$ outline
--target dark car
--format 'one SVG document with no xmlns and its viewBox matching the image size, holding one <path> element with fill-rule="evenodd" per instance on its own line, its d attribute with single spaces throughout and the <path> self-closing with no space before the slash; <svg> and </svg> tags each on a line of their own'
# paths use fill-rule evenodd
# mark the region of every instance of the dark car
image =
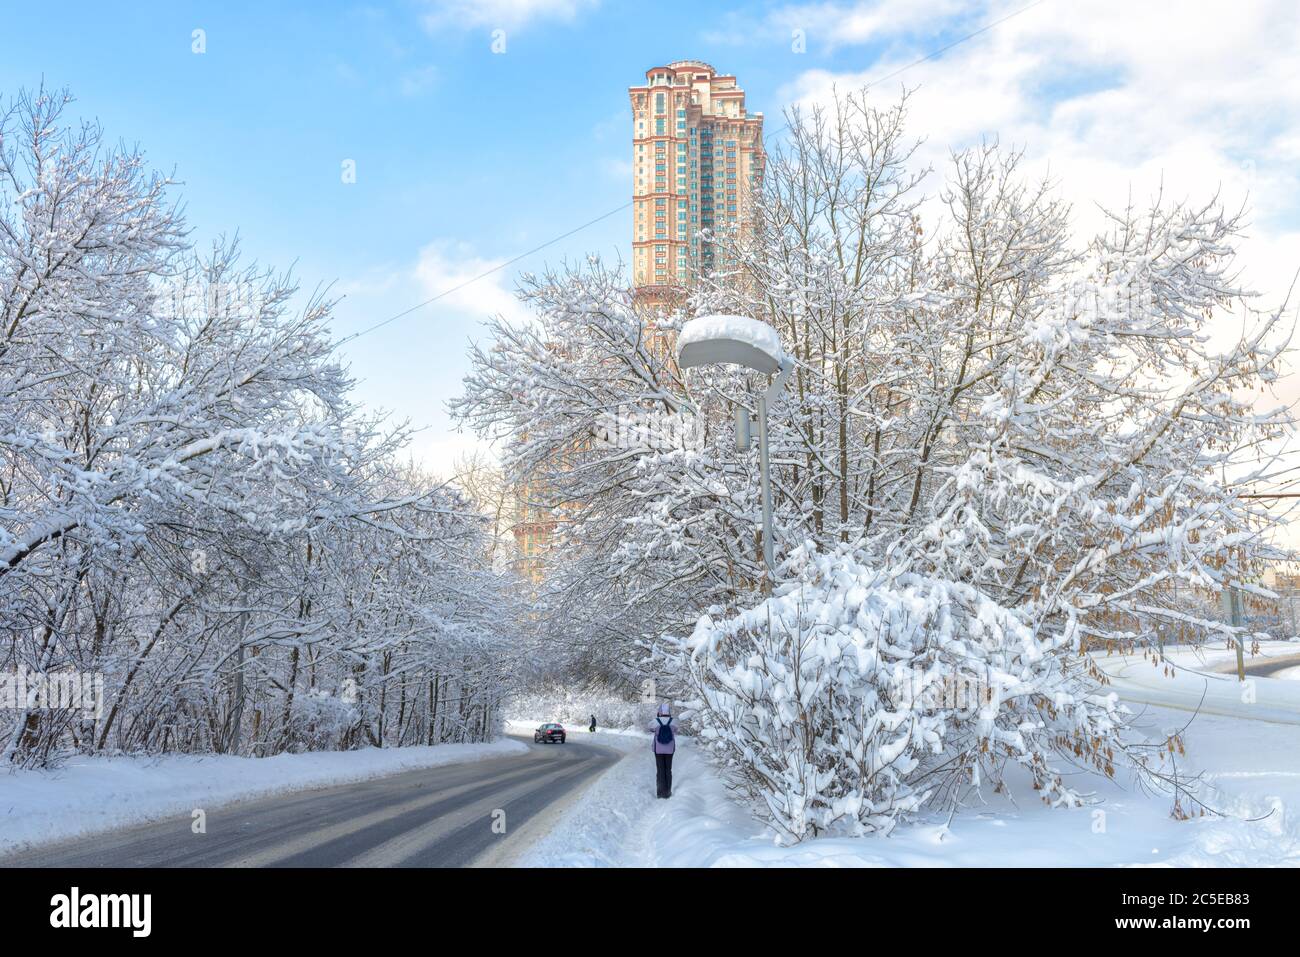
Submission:
<svg viewBox="0 0 1300 957">
<path fill-rule="evenodd" d="M 566 735 L 565 729 L 559 724 L 552 723 L 542 725 L 535 730 L 534 737 L 535 743 L 548 743 L 557 741 L 562 744 L 565 743 Z"/>
</svg>

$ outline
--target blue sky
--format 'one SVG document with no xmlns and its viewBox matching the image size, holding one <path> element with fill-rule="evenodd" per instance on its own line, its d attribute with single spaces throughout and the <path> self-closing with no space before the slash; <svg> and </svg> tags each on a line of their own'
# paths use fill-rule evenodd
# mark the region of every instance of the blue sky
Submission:
<svg viewBox="0 0 1300 957">
<path fill-rule="evenodd" d="M 1296 16 L 1285 4 L 1265 3 L 1226 32 L 1215 20 L 1214 5 L 1189 5 L 1177 19 L 1135 15 L 1127 3 L 1050 1 L 1019 15 L 1026 3 L 878 0 L 865 2 L 672 4 L 695 18 L 685 29 L 643 4 L 589 0 L 408 1 L 388 4 L 67 3 L 59 8 L 60 30 L 51 33 L 50 12 L 32 4 L 8 4 L 0 44 L 0 94 L 39 84 L 72 89 L 74 116 L 99 119 L 111 139 L 140 144 L 156 167 L 174 171 L 197 240 L 238 231 L 247 255 L 279 268 L 291 265 L 305 288 L 335 282 L 339 336 L 369 326 L 457 282 L 630 200 L 628 88 L 650 65 L 697 57 L 739 77 L 751 110 L 762 110 L 775 131 L 783 105 L 908 67 L 894 82 L 921 86 L 914 125 L 939 163 L 948 147 L 997 131 L 1091 189 L 1146 185 L 1173 170 L 1210 185 L 1235 177 L 1270 201 L 1259 216 L 1274 259 L 1278 248 L 1299 251 L 1293 191 L 1297 147 L 1294 68 L 1258 66 Z M 475 286 L 347 345 L 345 352 L 367 400 L 427 428 L 414 451 L 436 469 L 467 441 L 449 435 L 442 403 L 458 390 L 466 343 L 486 313 L 513 309 L 508 294 L 518 271 L 588 254 L 629 255 L 630 212 L 626 210 Z M 1206 63 L 1211 38 L 1224 45 L 1221 82 L 1238 84 L 1241 62 L 1253 62 L 1262 96 L 1256 114 L 1242 115 L 1249 87 L 1219 102 L 1197 85 L 1216 81 L 1219 59 Z M 928 63 L 908 68 L 911 61 L 1008 14 L 1011 19 Z M 1151 90 L 1167 60 L 1174 100 Z M 193 30 L 206 31 L 206 53 L 191 52 Z M 341 182 L 343 160 L 356 163 L 356 184 Z M 504 30 L 505 53 L 492 53 L 493 30 Z M 796 29 L 806 38 L 806 53 L 792 50 Z M 1117 114 L 1142 127 L 1126 134 Z M 1223 136 L 1197 135 L 1219 123 Z"/>
</svg>

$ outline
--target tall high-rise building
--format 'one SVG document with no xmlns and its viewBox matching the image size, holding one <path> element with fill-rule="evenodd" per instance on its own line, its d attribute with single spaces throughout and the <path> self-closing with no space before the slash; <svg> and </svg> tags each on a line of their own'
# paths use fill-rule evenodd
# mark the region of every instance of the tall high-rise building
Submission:
<svg viewBox="0 0 1300 957">
<path fill-rule="evenodd" d="M 702 230 L 724 233 L 735 227 L 743 232 L 749 220 L 749 208 L 763 173 L 762 113 L 746 113 L 745 96 L 733 75 L 719 75 L 711 65 L 695 60 L 682 60 L 646 71 L 646 85 L 629 87 L 633 118 L 634 213 L 633 282 L 652 346 L 671 347 L 655 330 L 655 315 L 678 302 L 697 276 L 729 264 L 714 260 L 723 254 L 699 237 Z M 516 517 L 513 526 L 519 570 L 537 583 L 544 576 L 546 557 L 565 512 L 561 505 L 541 505 L 534 499 L 547 499 L 545 484 L 533 481 L 515 490 Z"/>
<path fill-rule="evenodd" d="M 633 283 L 644 298 L 670 298 L 690 286 L 697 276 L 729 264 L 713 261 L 719 254 L 699 237 L 700 230 L 722 232 L 733 226 L 743 230 L 748 220 L 748 207 L 761 181 L 764 162 L 761 112 L 746 113 L 744 93 L 733 75 L 719 75 L 711 65 L 695 60 L 681 60 L 646 71 L 646 84 L 629 88 L 633 119 L 634 218 L 633 223 Z"/>
</svg>

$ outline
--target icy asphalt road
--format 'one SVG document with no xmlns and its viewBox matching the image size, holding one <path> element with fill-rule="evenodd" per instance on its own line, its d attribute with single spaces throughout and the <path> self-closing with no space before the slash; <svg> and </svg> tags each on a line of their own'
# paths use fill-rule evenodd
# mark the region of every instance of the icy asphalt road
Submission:
<svg viewBox="0 0 1300 957">
<path fill-rule="evenodd" d="M 1266 645 L 1265 654 L 1248 659 L 1245 664 L 1246 673 L 1258 679 L 1245 686 L 1236 680 L 1235 656 L 1226 649 L 1217 649 L 1207 663 L 1187 649 L 1166 648 L 1166 658 L 1176 666 L 1172 669 L 1156 659 L 1135 654 L 1104 656 L 1097 660 L 1100 668 L 1112 679 L 1110 688 L 1129 704 L 1147 704 L 1193 712 L 1281 724 L 1300 725 L 1300 681 L 1279 679 L 1277 674 L 1300 663 L 1293 643 L 1273 642 Z"/>
<path fill-rule="evenodd" d="M 1247 660 L 1244 664 L 1245 674 L 1259 676 L 1270 676 L 1279 671 L 1294 667 L 1300 666 L 1300 656 L 1293 655 L 1282 657 Z M 1235 661 L 1219 666 L 1217 670 L 1223 673 L 1236 674 L 1236 666 Z"/>
<path fill-rule="evenodd" d="M 315 867 L 360 866 L 440 867 L 508 865 L 594 778 L 624 755 L 615 749 L 571 739 L 567 744 L 536 745 L 528 738 L 528 754 L 412 771 L 363 782 L 298 792 L 206 810 L 206 833 L 193 834 L 191 814 L 36 848 L 0 858 L 0 867 Z"/>
</svg>

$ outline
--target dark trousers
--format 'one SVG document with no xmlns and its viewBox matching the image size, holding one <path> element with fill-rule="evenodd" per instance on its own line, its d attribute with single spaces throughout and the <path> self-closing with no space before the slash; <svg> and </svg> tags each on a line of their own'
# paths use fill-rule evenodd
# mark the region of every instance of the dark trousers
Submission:
<svg viewBox="0 0 1300 957">
<path fill-rule="evenodd" d="M 667 798 L 671 796 L 672 784 L 672 754 L 656 754 L 656 770 L 657 798 Z"/>
</svg>

